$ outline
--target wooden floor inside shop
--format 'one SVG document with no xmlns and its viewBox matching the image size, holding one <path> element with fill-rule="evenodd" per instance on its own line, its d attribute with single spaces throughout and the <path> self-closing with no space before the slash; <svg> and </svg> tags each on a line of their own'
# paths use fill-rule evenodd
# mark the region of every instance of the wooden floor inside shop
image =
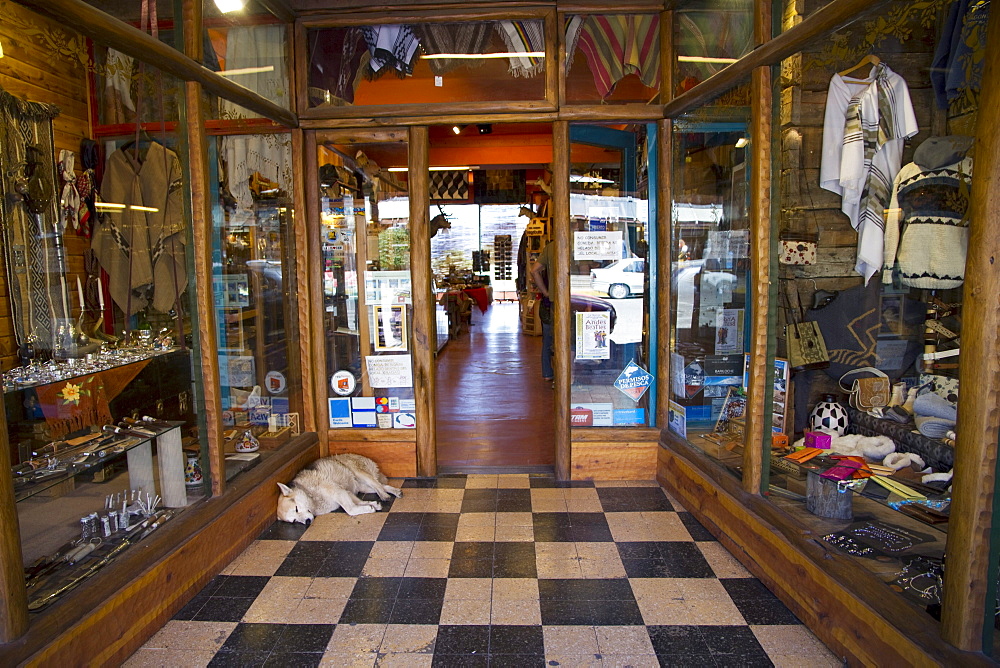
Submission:
<svg viewBox="0 0 1000 668">
<path fill-rule="evenodd" d="M 535 472 L 551 471 L 554 463 L 554 391 L 551 383 L 542 379 L 540 356 L 542 338 L 521 333 L 518 304 L 495 302 L 483 313 L 474 307 L 471 326 L 449 341 L 439 353 L 436 366 L 437 448 L 438 465 L 440 473 Z"/>
</svg>

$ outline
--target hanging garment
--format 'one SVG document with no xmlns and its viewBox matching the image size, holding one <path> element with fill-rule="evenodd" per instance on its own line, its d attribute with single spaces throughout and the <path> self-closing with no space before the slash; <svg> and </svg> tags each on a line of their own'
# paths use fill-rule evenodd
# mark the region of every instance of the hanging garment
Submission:
<svg viewBox="0 0 1000 668">
<path fill-rule="evenodd" d="M 820 178 L 821 187 L 842 196 L 842 210 L 858 233 L 857 259 L 855 269 L 867 283 L 882 266 L 884 249 L 884 212 L 889 203 L 893 179 L 899 171 L 904 141 L 919 131 L 905 80 L 880 62 L 865 79 L 856 79 L 835 74 L 830 81 L 825 115 Z"/>
<path fill-rule="evenodd" d="M 658 15 L 589 15 L 579 27 L 578 48 L 586 57 L 599 94 L 604 98 L 610 95 L 619 81 L 629 74 L 636 74 L 647 87 L 658 89 L 660 81 L 659 30 Z M 571 21 L 568 28 L 574 28 Z"/>
<path fill-rule="evenodd" d="M 234 81 L 282 107 L 290 108 L 290 94 L 285 62 L 286 44 L 286 29 L 284 25 L 257 25 L 231 28 L 227 37 L 225 63 L 228 70 L 272 67 L 270 71 L 233 76 Z M 260 116 L 235 103 L 219 100 L 221 118 L 246 118 Z"/>
<path fill-rule="evenodd" d="M 310 98 L 314 105 L 329 104 L 340 106 L 353 104 L 356 91 L 361 79 L 361 71 L 370 59 L 361 29 L 355 27 L 318 29 L 309 31 L 309 78 Z"/>
<path fill-rule="evenodd" d="M 947 109 L 950 102 L 966 94 L 974 94 L 980 90 L 984 63 L 984 53 L 986 42 L 986 27 L 989 16 L 990 0 L 960 0 L 952 4 L 931 64 L 930 77 L 939 109 Z"/>
<path fill-rule="evenodd" d="M 285 193 L 291 192 L 291 141 L 289 135 L 270 134 L 266 135 L 222 136 L 220 153 L 224 163 L 225 179 L 231 193 L 241 211 L 238 215 L 249 216 L 253 208 L 253 196 L 250 189 L 250 180 L 254 173 L 258 173 L 267 180 L 276 182 Z"/>
<path fill-rule="evenodd" d="M 421 47 L 426 54 L 456 53 L 467 54 L 483 54 L 489 44 L 491 33 L 491 22 L 468 22 L 466 23 L 422 24 L 413 26 L 414 33 L 418 37 Z M 473 68 L 482 66 L 485 61 L 481 59 L 446 59 L 435 58 L 427 60 L 433 75 L 444 75 L 460 67 Z"/>
<path fill-rule="evenodd" d="M 413 61 L 419 46 L 418 39 L 409 25 L 378 25 L 376 26 L 366 26 L 361 29 L 371 57 L 366 76 L 374 81 L 388 71 L 394 71 L 400 78 L 413 73 Z"/>
<path fill-rule="evenodd" d="M 132 149 L 115 151 L 109 158 L 102 187 L 103 200 L 109 203 L 125 204 L 125 208 L 107 211 L 102 215 L 93 240 L 93 248 L 109 278 L 109 291 L 112 298 L 127 316 L 148 308 L 147 287 L 152 291 L 151 305 L 155 310 L 166 313 L 172 309 L 187 285 L 181 171 L 177 155 L 157 142 L 152 142 L 143 160 L 138 160 Z M 135 205 L 153 210 L 134 209 Z"/>
<path fill-rule="evenodd" d="M 958 162 L 935 168 L 926 168 L 912 161 L 901 169 L 894 182 L 886 225 L 883 283 L 892 283 L 892 267 L 898 261 L 900 283 L 912 287 L 930 289 L 947 289 L 959 287 L 963 284 L 968 240 L 968 222 L 966 218 L 971 185 L 972 159 L 968 157 Z"/>
<path fill-rule="evenodd" d="M 108 47 L 105 62 L 105 67 L 104 123 L 110 124 L 134 122 L 135 118 L 136 107 L 132 96 L 131 87 L 134 76 L 134 58 Z"/>
<path fill-rule="evenodd" d="M 65 149 L 60 151 L 57 169 L 63 182 L 63 186 L 60 196 L 60 226 L 62 231 L 70 227 L 75 230 L 79 228 L 81 200 L 76 184 L 77 178 L 74 170 L 76 157 L 74 152 Z"/>
<path fill-rule="evenodd" d="M 545 44 L 542 21 L 516 21 L 504 20 L 496 23 L 495 28 L 510 53 L 525 54 L 536 52 L 544 52 Z M 509 63 L 509 73 L 515 77 L 532 77 L 544 71 L 544 57 L 523 55 L 510 56 Z"/>
</svg>

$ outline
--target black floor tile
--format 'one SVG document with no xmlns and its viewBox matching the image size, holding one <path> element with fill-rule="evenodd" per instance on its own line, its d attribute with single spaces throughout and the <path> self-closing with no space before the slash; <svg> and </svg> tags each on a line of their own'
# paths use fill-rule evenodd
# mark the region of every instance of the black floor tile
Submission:
<svg viewBox="0 0 1000 668">
<path fill-rule="evenodd" d="M 493 571 L 493 563 L 492 559 L 453 559 L 450 562 L 448 578 L 488 578 L 492 577 Z"/>
<path fill-rule="evenodd" d="M 596 601 L 634 601 L 634 596 L 628 580 L 624 579 L 538 579 L 540 600 L 556 600 L 577 602 Z"/>
<path fill-rule="evenodd" d="M 266 528 L 258 538 L 262 540 L 299 540 L 308 528 L 307 525 L 299 523 L 289 523 L 280 521 L 276 521 Z"/>
<path fill-rule="evenodd" d="M 383 524 L 383 528 L 416 527 L 420 526 L 424 519 L 425 513 L 419 512 L 398 512 L 393 514 L 389 514 Z"/>
<path fill-rule="evenodd" d="M 437 526 L 457 529 L 460 517 L 460 513 L 451 513 L 429 512 L 427 513 L 422 513 L 422 517 L 421 526 Z"/>
<path fill-rule="evenodd" d="M 339 624 L 385 624 L 389 623 L 395 599 L 349 599 L 339 620 Z"/>
<path fill-rule="evenodd" d="M 488 513 L 497 511 L 498 501 L 495 497 L 486 499 L 464 499 L 461 508 L 461 513 Z M 467 492 L 474 490 L 467 490 Z"/>
<path fill-rule="evenodd" d="M 283 633 L 274 647 L 272 652 L 285 654 L 308 653 L 323 653 L 326 649 L 336 625 L 332 624 L 287 624 Z"/>
<path fill-rule="evenodd" d="M 542 628 L 538 626 L 491 625 L 489 652 L 491 657 L 500 654 L 535 655 L 544 655 L 544 645 Z"/>
<path fill-rule="evenodd" d="M 211 596 L 216 597 L 244 597 L 255 598 L 263 589 L 271 578 L 267 576 L 217 576 L 218 586 L 212 591 Z"/>
<path fill-rule="evenodd" d="M 689 513 L 685 511 L 679 511 L 678 515 L 694 541 L 715 541 L 714 536 Z"/>
<path fill-rule="evenodd" d="M 711 654 L 711 650 L 705 641 L 698 626 L 690 625 L 666 625 L 662 626 L 647 626 L 647 630 L 654 652 L 658 655 L 665 655 L 669 656 L 680 655 L 707 656 Z"/>
<path fill-rule="evenodd" d="M 502 557 L 497 557 L 493 564 L 493 578 L 533 578 L 537 577 L 537 569 L 535 559 L 527 560 Z"/>
<path fill-rule="evenodd" d="M 304 653 L 300 652 L 294 653 L 285 653 L 273 652 L 264 664 L 264 668 L 314 668 L 319 666 L 322 662 L 324 654 L 322 652 Z"/>
<path fill-rule="evenodd" d="M 278 576 L 295 577 L 315 577 L 323 565 L 325 560 L 320 560 L 309 558 L 294 558 L 286 557 L 274 574 Z"/>
<path fill-rule="evenodd" d="M 661 668 L 710 668 L 718 665 L 713 656 L 709 654 L 703 655 L 661 655 L 657 654 L 657 659 Z"/>
<path fill-rule="evenodd" d="M 315 572 L 314 577 L 360 577 L 367 561 L 369 552 L 365 551 L 354 554 L 348 554 L 341 556 L 328 558 L 321 563 Z"/>
<path fill-rule="evenodd" d="M 199 593 L 189 601 L 174 615 L 172 619 L 182 621 L 190 621 L 194 619 L 197 614 L 210 597 Z"/>
<path fill-rule="evenodd" d="M 447 542 L 454 541 L 457 534 L 457 526 L 449 526 L 438 524 L 424 524 L 417 528 L 412 540 L 419 541 L 432 541 Z"/>
<path fill-rule="evenodd" d="M 244 668 L 249 667 L 264 666 L 269 655 L 268 653 L 247 653 L 225 652 L 217 652 L 208 665 L 210 668 Z"/>
<path fill-rule="evenodd" d="M 774 594 L 761 582 L 757 578 L 720 578 L 720 581 L 731 597 L 735 599 L 770 599 L 777 600 Z"/>
<path fill-rule="evenodd" d="M 661 558 L 665 565 L 668 575 L 665 577 L 690 578 L 703 578 L 714 577 L 714 573 L 704 556 L 695 544 L 688 542 L 660 542 L 658 546 Z"/>
<path fill-rule="evenodd" d="M 439 623 L 444 599 L 433 600 L 425 599 L 407 599 L 399 598 L 392 609 L 389 621 L 390 624 L 406 624 L 435 625 Z"/>
<path fill-rule="evenodd" d="M 403 579 L 402 577 L 360 577 L 356 582 L 349 598 L 352 599 L 368 599 L 391 600 L 396 599 Z"/>
<path fill-rule="evenodd" d="M 438 631 L 437 639 L 435 645 L 435 658 L 439 655 L 479 655 L 485 658 L 489 655 L 490 625 L 440 625 Z"/>
<path fill-rule="evenodd" d="M 568 534 L 572 542 L 613 542 L 613 538 L 609 526 L 591 525 L 585 525 L 570 527 Z"/>
<path fill-rule="evenodd" d="M 529 483 L 531 488 L 591 488 L 595 487 L 593 481 L 557 481 L 553 478 L 545 477 L 529 477 Z"/>
<path fill-rule="evenodd" d="M 499 489 L 497 497 L 497 512 L 532 512 L 531 500 L 530 489 Z"/>
<path fill-rule="evenodd" d="M 767 666 L 772 665 L 765 651 L 748 626 L 701 626 L 699 629 L 705 642 L 718 664 L 723 665 Z"/>
<path fill-rule="evenodd" d="M 432 668 L 487 668 L 490 664 L 488 655 L 472 654 L 438 654 L 436 651 L 432 660 Z"/>
<path fill-rule="evenodd" d="M 635 601 L 588 601 L 584 602 L 563 600 L 540 600 L 541 619 L 543 625 L 601 626 L 642 625 L 643 621 L 639 608 Z"/>
<path fill-rule="evenodd" d="M 411 598 L 418 599 L 444 600 L 447 583 L 447 578 L 417 577 L 403 577 L 401 580 L 396 598 L 405 599 Z"/>
<path fill-rule="evenodd" d="M 719 579 L 748 624 L 761 625 L 801 624 L 800 620 L 771 592 L 757 578 L 726 578 Z"/>
<path fill-rule="evenodd" d="M 528 667 L 543 668 L 546 664 L 544 655 L 507 655 L 501 654 L 490 656 L 489 664 L 490 668 L 524 668 Z"/>
<path fill-rule="evenodd" d="M 253 653 L 269 653 L 275 648 L 285 631 L 286 624 L 239 623 L 232 631 L 219 651 L 224 652 Z"/>
<path fill-rule="evenodd" d="M 378 537 L 378 541 L 404 541 L 402 542 L 415 541 L 420 530 L 420 525 L 413 525 L 411 526 L 387 527 L 382 528 Z"/>
<path fill-rule="evenodd" d="M 254 598 L 216 597 L 212 596 L 205 603 L 190 620 L 196 621 L 239 622 L 255 600 Z"/>
</svg>

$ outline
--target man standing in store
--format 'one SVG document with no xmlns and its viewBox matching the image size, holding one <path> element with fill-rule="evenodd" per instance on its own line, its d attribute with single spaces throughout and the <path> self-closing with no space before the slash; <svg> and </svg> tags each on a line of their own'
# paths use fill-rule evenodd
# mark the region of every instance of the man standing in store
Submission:
<svg viewBox="0 0 1000 668">
<path fill-rule="evenodd" d="M 554 381 L 554 371 L 552 363 L 554 335 L 553 328 L 553 304 L 550 295 L 548 277 L 553 275 L 554 268 L 552 255 L 554 244 L 550 242 L 542 250 L 532 268 L 532 277 L 538 291 L 542 296 L 542 302 L 539 308 L 539 317 L 542 323 L 542 342 L 541 359 L 543 379 L 547 381 Z"/>
</svg>

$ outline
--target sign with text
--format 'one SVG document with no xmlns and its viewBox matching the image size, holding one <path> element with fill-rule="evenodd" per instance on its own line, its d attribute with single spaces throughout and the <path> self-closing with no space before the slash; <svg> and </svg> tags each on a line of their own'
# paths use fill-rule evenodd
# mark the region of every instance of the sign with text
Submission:
<svg viewBox="0 0 1000 668">
<path fill-rule="evenodd" d="M 618 231 L 611 232 L 574 232 L 574 245 L 573 260 L 613 260 L 622 258 L 622 232 Z"/>
<path fill-rule="evenodd" d="M 370 386 L 378 388 L 403 387 L 413 387 L 411 359 L 411 355 L 383 355 L 379 356 L 365 356 L 366 368 L 368 373 Z"/>
</svg>

